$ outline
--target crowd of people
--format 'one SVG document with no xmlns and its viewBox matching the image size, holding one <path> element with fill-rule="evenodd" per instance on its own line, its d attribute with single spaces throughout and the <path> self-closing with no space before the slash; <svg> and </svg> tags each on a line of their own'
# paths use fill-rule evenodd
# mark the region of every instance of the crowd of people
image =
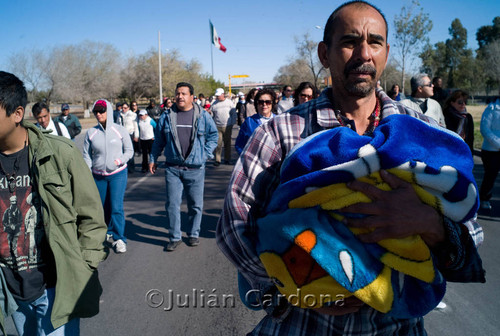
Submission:
<svg viewBox="0 0 500 336">
<path fill-rule="evenodd" d="M 141 172 L 155 174 L 162 153 L 165 159 L 166 226 L 169 236 L 165 251 L 174 252 L 182 241 L 180 206 L 185 195 L 188 210 L 187 245 L 198 246 L 203 206 L 206 163 L 211 159 L 214 166 L 233 164 L 231 136 L 234 128 L 239 128 L 234 148 L 238 155 L 217 228 L 217 244 L 238 270 L 240 288 L 273 296 L 272 303 L 262 307 L 267 313 L 251 335 L 284 335 L 315 334 L 319 328 L 326 334 L 391 334 L 425 335 L 422 316 L 396 319 L 367 305 L 357 297 L 351 295 L 340 305 L 327 305 L 314 309 L 304 309 L 291 304 L 278 292 L 283 285 L 268 274 L 257 251 L 256 221 L 265 215 L 269 204 L 275 197 L 282 175 L 280 168 L 303 140 L 313 138 L 325 130 L 349 128 L 357 134 L 370 137 L 394 115 L 421 120 L 423 124 L 466 143 L 471 155 L 465 158 L 471 162 L 474 151 L 474 120 L 467 110 L 468 94 L 462 90 L 446 91 L 441 80 L 424 73 L 411 77 L 411 95 L 405 96 L 396 83 L 386 94 L 377 84 L 388 58 L 387 23 L 379 9 L 363 0 L 340 5 L 329 17 L 318 50 L 319 59 L 334 80 L 332 86 L 321 91 L 311 82 L 302 82 L 295 88 L 285 84 L 280 92 L 267 88 L 254 88 L 231 97 L 221 87 L 208 97 L 201 93 L 196 96 L 191 83 L 179 82 L 173 98 L 168 97 L 158 106 L 153 98 L 144 110 L 135 101 L 112 104 L 104 99 L 96 99 L 91 109 L 98 124 L 86 131 L 82 156 L 73 141 L 82 130 L 79 119 L 70 113 L 70 105 L 63 103 L 59 117 L 51 118 L 48 104 L 40 101 L 31 107 L 38 127 L 24 120 L 27 96 L 23 83 L 14 75 L 0 71 L 0 211 L 4 229 L 0 236 L 10 247 L 0 250 L 0 282 L 5 283 L 3 312 L 12 316 L 19 334 L 79 334 L 79 318 L 96 315 L 101 291 L 96 271 L 98 263 L 106 257 L 104 245 L 112 247 L 116 253 L 126 253 L 124 198 L 128 176 L 135 171 L 134 154 L 142 155 Z M 384 170 L 379 170 L 381 182 L 391 187 L 383 190 L 355 179 L 346 184 L 350 190 L 362 193 L 373 202 L 352 204 L 343 210 L 357 214 L 341 222 L 362 232 L 358 237 L 364 244 L 419 235 L 431 251 L 436 269 L 448 280 L 464 282 L 484 282 L 484 271 L 476 248 L 481 242 L 476 233 L 481 231 L 475 219 L 456 221 L 420 200 L 410 183 Z M 480 129 L 484 139 L 481 152 L 485 173 L 479 192 L 480 208 L 491 210 L 492 189 L 500 169 L 500 103 L 498 99 L 483 112 Z M 349 144 L 339 143 L 338 151 L 347 150 Z M 20 240 L 21 233 L 30 238 Z"/>
</svg>

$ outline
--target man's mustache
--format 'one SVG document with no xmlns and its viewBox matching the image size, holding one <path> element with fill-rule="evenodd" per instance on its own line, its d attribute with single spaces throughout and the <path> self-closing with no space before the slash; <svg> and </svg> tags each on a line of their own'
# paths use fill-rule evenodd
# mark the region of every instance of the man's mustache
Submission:
<svg viewBox="0 0 500 336">
<path fill-rule="evenodd" d="M 364 64 L 354 63 L 355 64 L 347 65 L 344 71 L 344 75 L 347 77 L 350 73 L 354 72 L 355 73 L 368 73 L 373 78 L 375 78 L 377 72 L 375 68 L 372 66 L 368 64 Z"/>
</svg>

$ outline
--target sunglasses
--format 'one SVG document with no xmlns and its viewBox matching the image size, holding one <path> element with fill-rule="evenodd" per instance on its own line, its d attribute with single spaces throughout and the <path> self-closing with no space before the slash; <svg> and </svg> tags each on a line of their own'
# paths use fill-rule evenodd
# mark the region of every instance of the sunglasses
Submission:
<svg viewBox="0 0 500 336">
<path fill-rule="evenodd" d="M 457 100 L 456 103 L 460 105 L 466 105 L 466 101 L 462 100 Z"/>
<path fill-rule="evenodd" d="M 258 104 L 260 105 L 264 105 L 265 104 L 270 105 L 272 104 L 272 100 L 258 100 Z"/>
<path fill-rule="evenodd" d="M 94 114 L 101 114 L 106 113 L 106 111 L 93 111 Z"/>
<path fill-rule="evenodd" d="M 304 99 L 306 99 L 306 98 L 310 100 L 314 97 L 312 95 L 300 94 L 300 97 Z"/>
<path fill-rule="evenodd" d="M 422 86 L 427 87 L 432 87 L 433 85 L 433 83 L 431 82 Z"/>
</svg>

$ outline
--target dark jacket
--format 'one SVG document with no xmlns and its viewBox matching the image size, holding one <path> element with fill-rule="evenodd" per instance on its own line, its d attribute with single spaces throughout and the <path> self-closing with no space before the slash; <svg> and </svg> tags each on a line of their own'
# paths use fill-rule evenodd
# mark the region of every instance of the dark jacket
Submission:
<svg viewBox="0 0 500 336">
<path fill-rule="evenodd" d="M 62 116 L 63 115 L 60 115 L 54 118 L 54 122 L 60 122 L 64 124 L 68 130 L 68 131 L 70 135 L 71 139 L 74 139 L 77 135 L 81 133 L 82 127 L 79 121 L 78 117 L 75 116 L 69 113 L 65 121 L 64 120 Z"/>
<path fill-rule="evenodd" d="M 237 123 L 240 127 L 241 126 L 247 117 L 246 110 L 246 102 L 240 102 L 242 101 L 238 102 L 236 106 L 237 119 Z"/>
<path fill-rule="evenodd" d="M 464 141 L 466 142 L 470 149 L 473 154 L 474 136 L 474 125 L 473 118 L 471 114 L 467 113 L 463 126 L 465 135 Z M 461 119 L 457 115 L 449 110 L 454 108 L 450 106 L 449 108 L 444 111 L 444 115 L 446 124 L 446 128 L 456 133 L 458 129 L 459 123 Z"/>
</svg>

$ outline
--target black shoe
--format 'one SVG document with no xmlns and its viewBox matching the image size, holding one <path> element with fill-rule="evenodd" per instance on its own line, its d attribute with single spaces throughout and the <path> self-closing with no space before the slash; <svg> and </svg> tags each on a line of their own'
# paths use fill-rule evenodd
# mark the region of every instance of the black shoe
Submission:
<svg viewBox="0 0 500 336">
<path fill-rule="evenodd" d="M 224 164 L 229 165 L 230 165 L 230 161 L 226 160 L 225 159 Z"/>
<path fill-rule="evenodd" d="M 167 244 L 166 249 L 168 251 L 173 251 L 181 244 L 181 240 L 177 241 L 171 241 Z"/>
<path fill-rule="evenodd" d="M 215 161 L 214 163 L 214 167 L 215 165 L 216 167 L 220 165 L 220 162 Z"/>
<path fill-rule="evenodd" d="M 188 240 L 188 245 L 192 247 L 197 246 L 198 246 L 200 242 L 199 243 L 199 239 L 195 237 L 190 237 Z"/>
</svg>

